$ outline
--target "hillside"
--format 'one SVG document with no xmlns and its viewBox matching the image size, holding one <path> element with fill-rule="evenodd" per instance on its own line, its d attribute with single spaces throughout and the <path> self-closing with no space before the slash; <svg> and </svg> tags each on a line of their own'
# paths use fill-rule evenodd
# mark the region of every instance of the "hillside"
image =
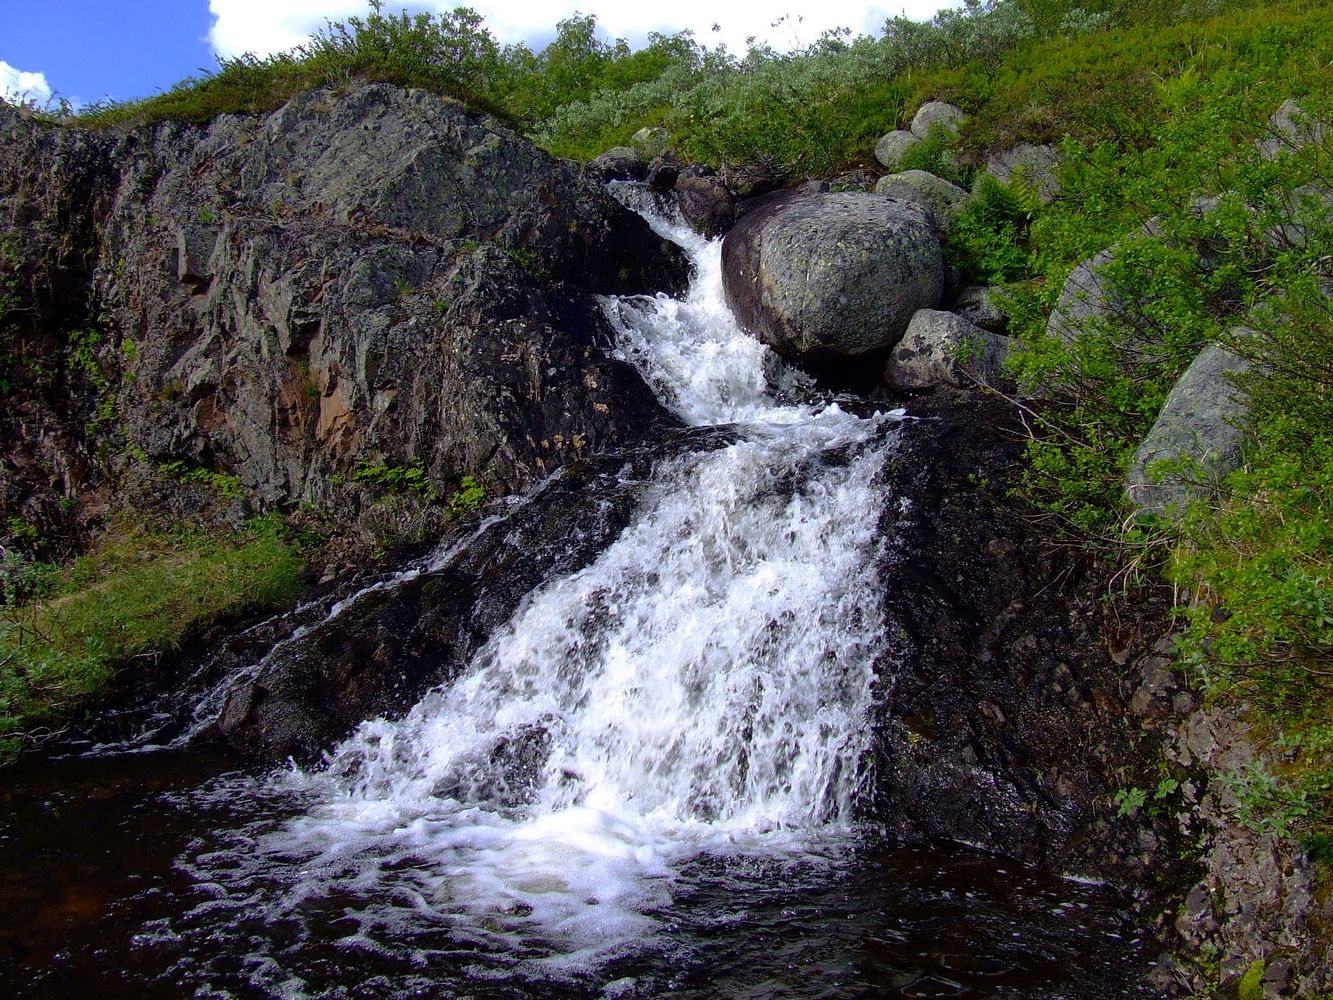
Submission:
<svg viewBox="0 0 1333 1000">
<path fill-rule="evenodd" d="M 1333 159 L 1333 3 L 1200 1 L 1182 4 L 997 0 L 942 14 L 928 25 L 892 18 L 876 38 L 831 33 L 799 52 L 710 50 L 688 35 L 655 38 L 641 51 L 600 39 L 592 17 L 567 20 L 545 51 L 498 45 L 477 16 L 372 13 L 335 24 L 290 55 L 235 60 L 152 99 L 67 112 L 0 106 L 0 387 L 6 467 L 0 506 L 4 607 L 0 622 L 0 749 L 12 755 L 134 693 L 164 654 L 471 522 L 484 499 L 518 494 L 560 467 L 584 477 L 596 454 L 674 435 L 680 426 L 616 350 L 596 296 L 680 291 L 684 256 L 603 192 L 605 176 L 645 177 L 703 231 L 718 236 L 773 190 L 878 192 L 930 204 L 948 272 L 941 310 L 963 315 L 962 289 L 984 289 L 1009 355 L 1003 371 L 938 389 L 884 381 L 879 354 L 851 382 L 874 400 L 937 414 L 1006 412 L 1025 437 L 1003 504 L 1035 539 L 1105 586 L 1094 636 L 1118 657 L 1116 616 L 1152 618 L 1151 655 L 1135 656 L 1119 680 L 1142 753 L 1094 809 L 1123 854 L 1181 852 L 1162 882 L 1188 891 L 1161 923 L 1157 988 L 1181 995 L 1318 996 L 1329 988 L 1333 813 Z M 326 731 L 290 740 L 310 752 L 362 717 L 352 696 Z M 949 106 L 959 114 L 931 129 L 920 109 Z M 1038 600 L 1041 581 L 1023 581 L 1023 601 Z"/>
</svg>

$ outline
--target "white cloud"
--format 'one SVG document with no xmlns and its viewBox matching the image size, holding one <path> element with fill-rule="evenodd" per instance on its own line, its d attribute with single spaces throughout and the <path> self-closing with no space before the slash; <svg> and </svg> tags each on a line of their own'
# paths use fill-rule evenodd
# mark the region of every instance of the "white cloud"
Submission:
<svg viewBox="0 0 1333 1000">
<path fill-rule="evenodd" d="M 43 73 L 23 71 L 11 66 L 6 62 L 0 60 L 0 97 L 12 102 L 31 101 L 39 105 L 44 105 L 51 100 L 53 92 Z"/>
<path fill-rule="evenodd" d="M 887 4 L 868 6 L 856 0 L 762 0 L 734 0 L 724 8 L 717 0 L 677 0 L 669 5 L 652 3 L 627 3 L 623 0 L 567 0 L 559 4 L 529 0 L 481 0 L 468 4 L 484 16 L 488 27 L 500 41 L 539 43 L 552 35 L 556 23 L 576 11 L 596 15 L 600 31 L 608 38 L 624 37 L 640 45 L 651 30 L 669 34 L 691 27 L 700 42 L 712 46 L 724 41 L 732 52 L 743 53 L 750 34 L 781 49 L 812 42 L 826 29 L 845 26 L 862 33 L 876 33 L 888 16 L 902 14 L 919 19 L 929 18 L 941 5 L 940 0 L 889 0 Z M 218 55 L 235 56 L 248 52 L 263 55 L 295 47 L 324 25 L 326 19 L 339 19 L 367 10 L 367 3 L 350 0 L 209 0 L 214 22 L 208 38 Z M 450 0 L 429 5 L 438 10 L 449 10 L 458 4 Z M 788 19 L 776 28 L 771 24 L 784 10 Z M 390 0 L 384 10 L 396 12 L 403 4 Z M 718 33 L 710 30 L 714 22 L 720 25 Z"/>
<path fill-rule="evenodd" d="M 290 49 L 302 43 L 329 19 L 337 20 L 369 9 L 363 0 L 210 0 L 209 7 L 214 20 L 207 39 L 217 55 L 233 57 L 250 52 L 262 56 Z"/>
</svg>

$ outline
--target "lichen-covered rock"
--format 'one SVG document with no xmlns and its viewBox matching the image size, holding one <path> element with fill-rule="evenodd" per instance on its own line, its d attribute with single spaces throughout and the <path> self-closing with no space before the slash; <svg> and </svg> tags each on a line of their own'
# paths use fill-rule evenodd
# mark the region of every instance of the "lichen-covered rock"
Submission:
<svg viewBox="0 0 1333 1000">
<path fill-rule="evenodd" d="M 496 491 L 514 490 L 565 462 L 635 436 L 665 416 L 636 372 L 603 352 L 610 336 L 592 294 L 680 289 L 688 276 L 686 258 L 574 164 L 554 158 L 490 120 L 425 92 L 373 84 L 339 96 L 324 90 L 299 95 L 268 116 L 221 116 L 203 127 L 174 123 L 101 135 L 46 126 L 0 110 L 0 223 L 24 262 L 25 310 L 60 357 L 59 334 L 98 315 L 97 361 L 104 387 L 90 400 L 72 399 L 68 385 L 27 393 L 9 407 L 2 427 L 6 452 L 41 424 L 43 440 L 63 456 L 33 453 L 32 474 L 6 486 L 5 512 L 39 494 L 55 500 L 115 480 L 109 461 L 188 462 L 234 474 L 267 504 L 300 497 L 334 504 L 339 483 L 363 464 L 420 465 L 442 484 L 471 472 Z M 79 478 L 52 486 L 51 469 L 63 465 Z M 93 419 L 97 406 L 115 405 L 115 421 Z"/>
<path fill-rule="evenodd" d="M 862 168 L 849 171 L 832 178 L 828 183 L 828 189 L 836 192 L 851 191 L 864 192 L 873 191 L 877 182 L 877 177 L 875 173 L 867 169 Z"/>
<path fill-rule="evenodd" d="M 952 134 L 956 134 L 965 115 L 961 109 L 951 103 L 940 101 L 928 101 L 922 105 L 913 118 L 910 127 L 910 132 L 920 138 L 927 138 L 932 128 L 938 127 Z"/>
<path fill-rule="evenodd" d="M 1333 944 L 1326 931 L 1333 919 L 1333 903 L 1319 889 L 1318 864 L 1295 838 L 1284 837 L 1237 822 L 1236 776 L 1251 773 L 1254 767 L 1276 768 L 1264 759 L 1245 706 L 1199 708 L 1178 721 L 1165 756 L 1177 767 L 1187 767 L 1201 785 L 1195 808 L 1177 818 L 1188 825 L 1191 838 L 1205 847 L 1200 860 L 1204 876 L 1187 891 L 1173 922 L 1188 953 L 1166 958 L 1155 977 L 1173 995 L 1203 994 L 1220 970 L 1224 986 L 1234 986 L 1247 972 L 1261 983 L 1263 997 L 1301 997 L 1323 995 L 1333 986 Z M 1212 954 L 1211 969 L 1197 961 L 1200 954 Z M 1251 972 L 1259 962 L 1263 975 Z"/>
<path fill-rule="evenodd" d="M 1284 216 L 1282 223 L 1261 234 L 1265 244 L 1275 252 L 1291 249 L 1308 249 L 1314 241 L 1322 240 L 1333 227 L 1333 187 L 1321 180 L 1297 187 L 1289 192 L 1279 192 Z"/>
<path fill-rule="evenodd" d="M 783 175 L 778 171 L 746 166 L 734 167 L 724 165 L 721 176 L 728 188 L 737 198 L 748 199 L 772 192 L 781 187 L 784 181 Z"/>
<path fill-rule="evenodd" d="M 1323 141 L 1329 133 L 1327 124 L 1319 121 L 1305 111 L 1295 99 L 1287 99 L 1268 120 L 1265 137 L 1260 140 L 1259 147 L 1266 156 L 1274 157 L 1283 152 L 1294 152 L 1310 144 Z"/>
<path fill-rule="evenodd" d="M 915 169 L 883 176 L 875 185 L 875 193 L 898 199 L 917 202 L 929 208 L 939 224 L 946 229 L 957 217 L 968 197 L 968 191 L 927 171 Z"/>
<path fill-rule="evenodd" d="M 1018 346 L 1014 339 L 986 331 L 951 312 L 923 309 L 914 314 L 903 337 L 890 353 L 885 372 L 885 381 L 893 388 L 905 391 L 926 391 L 942 386 L 967 387 L 979 385 L 992 385 L 1007 391 L 1013 386 L 1004 369 L 1005 360 Z"/>
<path fill-rule="evenodd" d="M 919 137 L 908 131 L 896 130 L 883 136 L 877 141 L 875 149 L 875 157 L 885 168 L 891 171 L 895 171 L 899 169 L 903 158 L 907 152 L 921 141 Z"/>
<path fill-rule="evenodd" d="M 682 171 L 681 165 L 666 157 L 657 157 L 649 164 L 645 181 L 653 189 L 659 191 L 668 191 L 673 188 Z"/>
<path fill-rule="evenodd" d="M 632 146 L 643 155 L 646 160 L 651 160 L 664 154 L 671 145 L 670 135 L 664 127 L 644 127 L 635 132 L 630 141 Z"/>
<path fill-rule="evenodd" d="M 1058 151 L 1052 146 L 1021 143 L 991 155 L 986 161 L 986 169 L 1001 182 L 1008 183 L 1016 176 L 1022 176 L 1025 182 L 1033 186 L 1043 204 L 1048 203 L 1060 194 L 1061 188 L 1057 172 L 1059 161 Z"/>
<path fill-rule="evenodd" d="M 1152 428 L 1136 452 L 1127 475 L 1127 491 L 1132 502 L 1143 513 L 1161 515 L 1184 508 L 1191 500 L 1208 493 L 1220 477 L 1239 466 L 1244 435 L 1240 425 L 1246 415 L 1245 402 L 1230 377 L 1248 370 L 1251 363 L 1226 348 L 1212 344 L 1204 349 L 1173 387 Z"/>
<path fill-rule="evenodd" d="M 834 367 L 888 351 L 901 337 L 915 311 L 938 304 L 944 279 L 940 244 L 928 212 L 912 204 L 861 192 L 773 196 L 741 217 L 721 246 L 725 297 L 743 327 L 784 356 L 819 367 Z"/>
<path fill-rule="evenodd" d="M 1117 322 L 1125 319 L 1133 306 L 1114 290 L 1105 270 L 1116 260 L 1116 247 L 1111 247 L 1101 251 L 1077 266 L 1068 276 L 1047 324 L 1047 334 L 1070 343 L 1098 323 Z"/>
<path fill-rule="evenodd" d="M 691 167 L 681 171 L 674 185 L 676 201 L 683 217 L 697 231 L 710 238 L 723 235 L 735 221 L 737 205 L 735 196 L 729 191 L 722 179 L 711 172 Z"/>
</svg>

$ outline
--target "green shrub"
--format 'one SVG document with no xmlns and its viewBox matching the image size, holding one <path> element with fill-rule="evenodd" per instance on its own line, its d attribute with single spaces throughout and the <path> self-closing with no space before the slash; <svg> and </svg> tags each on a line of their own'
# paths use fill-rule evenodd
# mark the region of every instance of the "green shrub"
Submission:
<svg viewBox="0 0 1333 1000">
<path fill-rule="evenodd" d="M 1241 978 L 1237 987 L 1237 1000 L 1263 1000 L 1264 995 L 1263 980 L 1265 965 L 1264 960 L 1257 960 L 1250 964 Z"/>
<path fill-rule="evenodd" d="M 185 483 L 201 486 L 209 490 L 221 503 L 229 503 L 239 499 L 244 495 L 240 479 L 236 475 L 202 467 L 193 467 L 185 460 L 170 460 L 160 465 L 159 470 L 165 475 Z"/>
<path fill-rule="evenodd" d="M 1060 404 L 1039 416 L 1041 431 L 1031 445 L 1029 481 L 1052 516 L 1075 535 L 1100 537 L 1114 547 L 1129 513 L 1123 487 L 1125 469 L 1177 378 L 1204 344 L 1221 340 L 1263 302 L 1330 251 L 1311 236 L 1300 246 L 1274 246 L 1269 234 L 1281 231 L 1288 193 L 1317 176 L 1322 154 L 1317 149 L 1275 165 L 1254 148 L 1280 92 L 1266 77 L 1227 73 L 1216 79 L 1155 88 L 1164 111 L 1148 149 L 1121 149 L 1106 141 L 1090 145 L 1068 140 L 1064 146 L 1064 196 L 1034 216 L 1027 234 L 1028 266 L 1035 280 L 1010 289 L 1016 331 L 1029 349 L 1014 360 L 1019 383 L 1030 389 L 1056 389 Z M 1113 319 L 1086 323 L 1071 344 L 1046 334 L 1046 321 L 1072 268 L 1112 245 L 1115 258 L 1098 272 L 1113 302 L 1121 303 Z M 960 234 L 972 240 L 974 260 L 1019 261 L 1015 239 L 983 240 L 994 229 L 962 227 Z M 1201 208 L 1197 198 L 1212 188 L 1226 193 Z M 969 248 L 953 235 L 954 251 L 963 257 Z"/>
<path fill-rule="evenodd" d="M 929 131 L 926 137 L 906 151 L 897 167 L 901 171 L 917 169 L 926 171 L 960 186 L 966 187 L 971 183 L 972 171 L 959 160 L 956 151 L 956 138 L 950 130 L 936 123 Z"/>
<path fill-rule="evenodd" d="M 1121 148 L 1145 148 L 1161 112 L 1154 95 L 1157 84 L 1190 68 L 1205 78 L 1242 66 L 1260 67 L 1276 81 L 1299 77 L 1311 55 L 1333 45 L 1333 23 L 1326 0 L 1270 4 L 1205 0 L 1155 8 L 1145 3 L 1069 4 L 1061 0 L 968 0 L 961 9 L 943 11 L 927 22 L 890 18 L 879 37 L 854 37 L 845 29 L 830 31 L 805 48 L 784 53 L 759 44 L 740 56 L 701 45 L 687 33 L 649 36 L 649 44 L 636 52 L 625 42 L 599 39 L 595 18 L 578 14 L 557 24 L 556 37 L 538 54 L 521 45 L 500 47 L 478 14 L 464 7 L 445 14 L 386 14 L 378 1 L 368 15 L 330 23 L 305 45 L 289 53 L 224 60 L 216 73 L 188 80 L 147 101 L 93 105 L 73 120 L 93 126 L 175 119 L 201 122 L 224 112 L 266 112 L 299 91 L 321 86 L 344 88 L 360 80 L 380 80 L 428 89 L 498 115 L 558 154 L 589 159 L 646 126 L 666 125 L 683 157 L 791 177 L 868 164 L 875 139 L 930 97 L 956 101 L 971 114 L 962 141 L 971 150 L 992 149 L 1022 139 L 1054 142 L 1068 133 L 1085 142 L 1109 140 Z M 957 168 L 937 162 L 949 177 Z"/>
<path fill-rule="evenodd" d="M 1239 776 L 1234 784 L 1242 821 L 1276 834 L 1297 836 L 1324 863 L 1333 859 L 1333 717 L 1333 467 L 1333 305 L 1312 277 L 1282 280 L 1288 291 L 1280 311 L 1270 311 L 1254 335 L 1230 338 L 1228 346 L 1250 357 L 1254 367 L 1237 381 L 1249 401 L 1254 447 L 1216 501 L 1197 503 L 1179 529 L 1170 570 L 1173 582 L 1191 596 L 1180 608 L 1179 658 L 1212 698 L 1248 703 L 1259 742 L 1270 744 L 1276 765 Z"/>
<path fill-rule="evenodd" d="M 504 109 L 492 96 L 502 90 L 509 70 L 502 52 L 476 12 L 462 7 L 440 14 L 384 14 L 382 0 L 372 0 L 369 14 L 331 23 L 294 51 L 260 58 L 249 55 L 222 60 L 216 73 L 183 81 L 164 93 L 141 101 L 98 103 L 79 112 L 78 123 L 102 127 L 126 123 L 149 124 L 166 120 L 205 122 L 222 113 L 259 113 L 269 111 L 298 92 L 320 87 L 344 88 L 356 81 L 378 81 L 423 88 L 509 119 Z"/>
<path fill-rule="evenodd" d="M 1333 653 L 1333 305 L 1326 293 L 1333 275 L 1333 209 L 1301 194 L 1306 183 L 1328 177 L 1328 142 L 1272 161 L 1255 150 L 1266 119 L 1292 81 L 1275 82 L 1263 73 L 1228 73 L 1209 80 L 1191 72 L 1153 86 L 1161 116 L 1144 148 L 1069 141 L 1065 144 L 1064 197 L 1035 216 L 1027 234 L 1032 279 L 1009 288 L 1014 323 L 1028 347 L 1015 363 L 1025 385 L 1056 390 L 1057 405 L 1034 413 L 1027 483 L 1038 503 L 1070 539 L 1104 548 L 1118 559 L 1161 564 L 1181 596 L 1179 661 L 1211 699 L 1247 706 L 1256 742 L 1272 758 L 1231 779 L 1239 819 L 1267 832 L 1300 839 L 1314 850 L 1333 842 Z M 1207 342 L 1221 343 L 1253 363 L 1237 381 L 1249 408 L 1245 464 L 1225 481 L 1222 493 L 1196 503 L 1182 522 L 1145 527 L 1134 522 L 1124 491 L 1124 470 L 1181 371 Z M 1046 335 L 1044 323 L 1072 266 L 1111 244 L 1117 253 L 1100 275 L 1120 309 L 1109 319 L 1085 323 L 1070 343 Z M 1303 80 L 1309 106 L 1327 119 L 1326 79 Z"/>
<path fill-rule="evenodd" d="M 485 500 L 485 489 L 475 477 L 470 475 L 466 475 L 461 478 L 459 488 L 450 495 L 448 505 L 451 515 L 459 516 L 479 510 Z"/>
<path fill-rule="evenodd" d="M 986 172 L 978 176 L 972 196 L 946 234 L 944 248 L 947 259 L 972 277 L 988 285 L 1017 282 L 1031 276 L 1029 237 L 1030 227 L 1040 208 L 1036 190 L 1019 176 L 1005 185 Z"/>
</svg>

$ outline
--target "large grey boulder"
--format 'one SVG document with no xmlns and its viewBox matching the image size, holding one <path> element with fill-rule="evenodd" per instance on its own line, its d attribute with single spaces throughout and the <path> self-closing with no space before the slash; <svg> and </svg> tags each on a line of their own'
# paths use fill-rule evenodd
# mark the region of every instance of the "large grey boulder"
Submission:
<svg viewBox="0 0 1333 1000">
<path fill-rule="evenodd" d="M 1274 157 L 1283 152 L 1294 152 L 1310 144 L 1323 141 L 1329 133 L 1328 126 L 1307 114 L 1296 100 L 1288 99 L 1276 110 L 1267 123 L 1266 136 L 1260 140 L 1259 147 L 1266 157 Z"/>
<path fill-rule="evenodd" d="M 592 171 L 605 180 L 628 180 L 637 181 L 645 179 L 649 169 L 647 160 L 636 150 L 629 147 L 620 146 L 609 149 L 592 160 L 589 166 Z"/>
<path fill-rule="evenodd" d="M 876 144 L 875 151 L 876 159 L 887 169 L 891 171 L 898 170 L 906 153 L 921 141 L 919 137 L 908 131 L 896 130 L 881 137 Z"/>
<path fill-rule="evenodd" d="M 1069 344 L 1096 325 L 1125 320 L 1133 306 L 1113 286 L 1106 272 L 1116 259 L 1117 247 L 1112 247 L 1101 251 L 1077 266 L 1066 279 L 1055 307 L 1048 320 L 1047 333 Z"/>
<path fill-rule="evenodd" d="M 1286 249 L 1307 249 L 1312 240 L 1322 240 L 1333 227 L 1333 187 L 1321 180 L 1298 187 L 1288 193 L 1280 194 L 1283 216 L 1282 223 L 1266 231 L 1262 237 L 1266 245 L 1277 252 Z"/>
<path fill-rule="evenodd" d="M 681 170 L 673 188 L 676 202 L 683 217 L 696 231 L 711 238 L 723 235 L 736 220 L 737 200 L 720 177 L 706 167 L 690 166 Z"/>
<path fill-rule="evenodd" d="M 602 183 L 576 165 L 551 156 L 490 119 L 422 91 L 373 84 L 347 93 L 310 91 L 268 115 L 224 115 L 203 126 L 174 123 L 104 134 L 50 127 L 0 111 L 0 224 L 24 262 L 25 313 L 57 332 L 96 308 L 101 315 L 97 360 L 106 394 L 16 400 L 0 414 L 0 441 L 7 452 L 39 423 L 79 472 L 63 494 L 115 485 L 115 464 L 180 462 L 234 474 L 265 505 L 303 497 L 341 516 L 342 486 L 362 464 L 421 465 L 442 487 L 471 472 L 494 493 L 516 490 L 563 464 L 637 437 L 666 416 L 636 373 L 604 352 L 611 334 L 593 295 L 681 289 L 688 276 L 685 256 L 607 194 Z M 27 473 L 6 483 L 4 509 L 50 487 L 51 456 L 38 456 Z M 93 425 L 98 404 L 115 405 L 115 421 Z"/>
<path fill-rule="evenodd" d="M 950 312 L 924 309 L 914 314 L 903 337 L 890 353 L 885 372 L 885 381 L 894 388 L 907 391 L 923 391 L 942 386 L 964 387 L 990 385 L 1008 392 L 1013 388 L 1013 381 L 1004 371 L 1005 361 L 1018 346 L 1018 342 L 1009 337 L 989 332 Z"/>
<path fill-rule="evenodd" d="M 968 191 L 927 171 L 915 169 L 883 176 L 875 185 L 875 193 L 898 199 L 920 203 L 930 209 L 937 222 L 946 229 L 957 217 L 968 198 Z"/>
<path fill-rule="evenodd" d="M 670 135 L 664 127 L 644 127 L 635 132 L 630 141 L 633 147 L 641 153 L 645 159 L 650 160 L 661 156 L 667 151 L 671 144 Z"/>
<path fill-rule="evenodd" d="M 866 192 L 873 191 L 877 182 L 877 173 L 865 168 L 858 168 L 832 178 L 829 182 L 829 190 L 837 192 L 848 191 L 855 191 Z"/>
<path fill-rule="evenodd" d="M 1152 217 L 1131 234 L 1076 266 L 1067 278 L 1047 326 L 1047 333 L 1069 343 L 1082 333 L 1110 325 L 1138 332 L 1141 341 L 1154 338 L 1148 322 L 1149 293 L 1146 289 L 1152 272 L 1145 266 L 1137 266 L 1131 275 L 1112 280 L 1117 263 L 1129 259 L 1136 241 L 1152 240 L 1180 246 L 1160 217 Z M 1307 184 L 1283 196 L 1283 222 L 1259 233 L 1259 240 L 1272 250 L 1303 245 L 1313 233 L 1325 231 L 1333 219 L 1333 191 L 1321 184 Z M 1217 248 L 1206 240 L 1197 240 L 1192 246 L 1200 273 L 1211 273 L 1221 261 Z M 1188 212 L 1200 219 L 1218 211 L 1224 200 L 1214 194 L 1192 198 Z"/>
<path fill-rule="evenodd" d="M 222 116 L 203 129 L 168 123 L 149 136 L 153 155 L 126 164 L 134 180 L 151 184 L 156 220 L 192 222 L 206 214 L 214 218 L 256 216 L 274 221 L 306 220 L 364 230 L 380 227 L 433 240 L 490 241 L 520 252 L 536 270 L 594 291 L 616 291 L 615 285 L 645 290 L 660 283 L 644 273 L 670 261 L 679 276 L 685 265 L 662 241 L 574 164 L 555 158 L 486 117 L 468 115 L 461 106 L 422 91 L 375 83 L 342 95 L 320 90 L 298 95 L 277 111 L 264 117 Z"/>
<path fill-rule="evenodd" d="M 1231 377 L 1249 370 L 1249 361 L 1218 345 L 1206 346 L 1173 387 L 1154 424 L 1133 457 L 1126 481 L 1128 496 L 1141 512 L 1160 516 L 1185 507 L 1191 500 L 1208 494 L 1219 479 L 1239 466 L 1244 435 L 1240 425 L 1246 414 L 1244 402 Z"/>
<path fill-rule="evenodd" d="M 1009 318 L 996 302 L 991 289 L 986 286 L 973 285 L 962 289 L 954 301 L 952 311 L 974 325 L 993 333 L 1003 333 L 1007 330 Z"/>
<path fill-rule="evenodd" d="M 986 162 L 986 170 L 1003 183 L 1009 183 L 1016 176 L 1022 176 L 1025 182 L 1033 186 L 1041 202 L 1047 204 L 1060 194 L 1061 186 L 1058 178 L 1059 154 L 1053 146 L 1021 143 L 991 155 Z"/>
<path fill-rule="evenodd" d="M 952 134 L 956 134 L 965 115 L 961 109 L 951 103 L 940 101 L 928 101 L 919 108 L 910 125 L 910 132 L 920 138 L 926 138 L 933 127 L 941 128 Z"/>
<path fill-rule="evenodd" d="M 845 193 L 774 195 L 742 217 L 722 243 L 724 293 L 741 326 L 786 357 L 818 366 L 832 366 L 885 352 L 900 339 L 915 311 L 938 304 L 944 281 L 941 247 L 929 213 L 913 204 L 871 194 Z"/>
</svg>

